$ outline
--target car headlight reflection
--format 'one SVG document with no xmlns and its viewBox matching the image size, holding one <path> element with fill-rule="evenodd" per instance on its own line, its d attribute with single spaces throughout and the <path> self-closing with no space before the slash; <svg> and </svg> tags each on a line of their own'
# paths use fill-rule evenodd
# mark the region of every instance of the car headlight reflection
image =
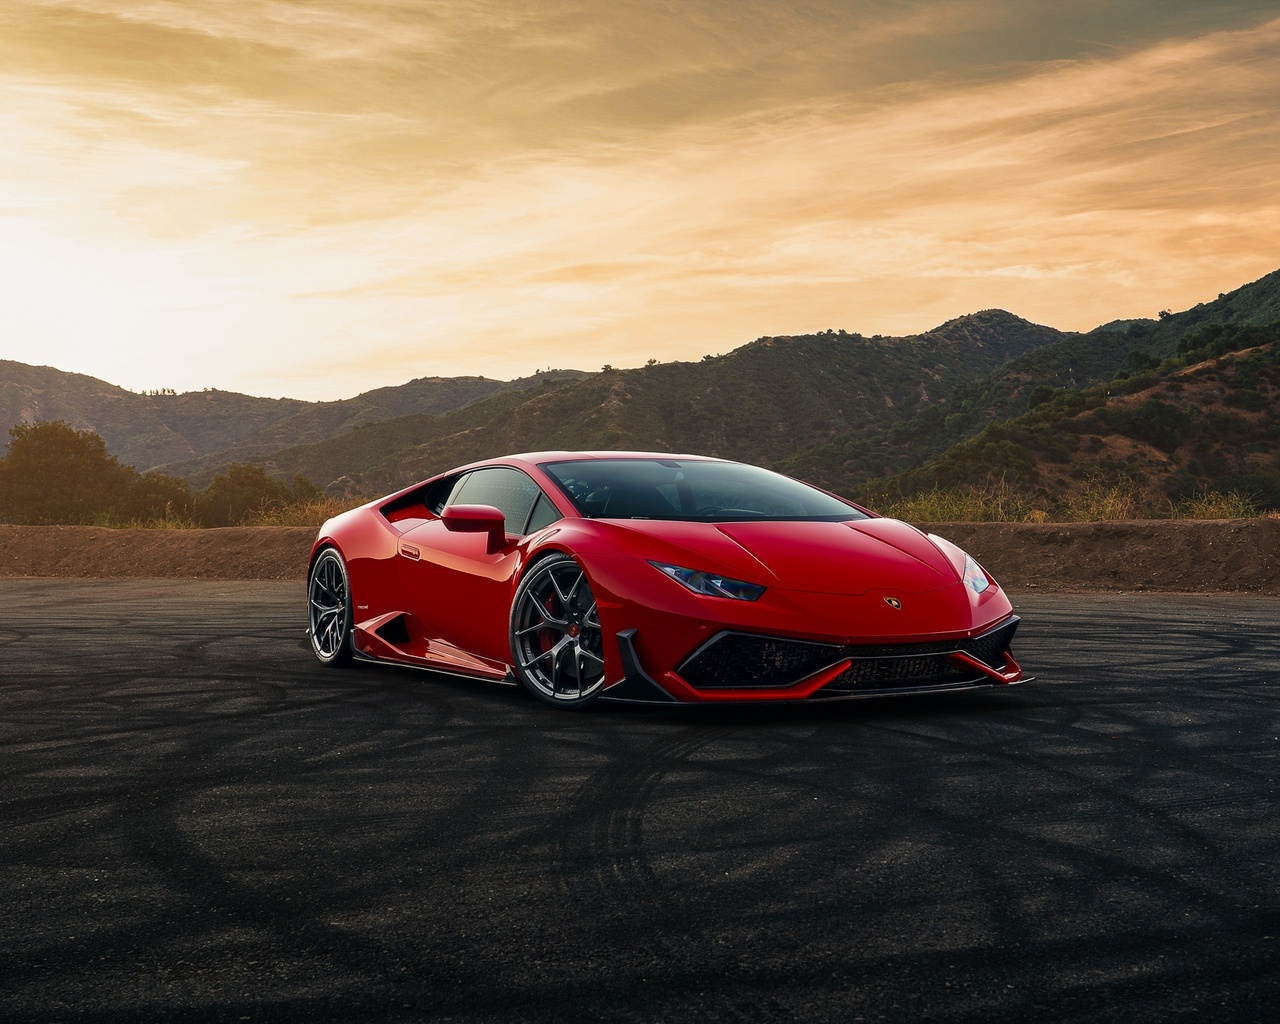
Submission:
<svg viewBox="0 0 1280 1024">
<path fill-rule="evenodd" d="M 966 554 L 962 581 L 976 593 L 981 594 L 990 586 L 990 580 L 979 564 L 970 556 Z"/>
<path fill-rule="evenodd" d="M 649 563 L 696 594 L 707 596 L 749 601 L 756 601 L 765 591 L 765 587 L 711 573 L 659 562 L 653 561 Z"/>
</svg>

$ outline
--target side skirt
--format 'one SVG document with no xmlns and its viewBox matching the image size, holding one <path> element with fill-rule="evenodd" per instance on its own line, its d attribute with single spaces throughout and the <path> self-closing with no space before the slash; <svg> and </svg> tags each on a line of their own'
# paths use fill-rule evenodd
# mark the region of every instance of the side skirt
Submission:
<svg viewBox="0 0 1280 1024">
<path fill-rule="evenodd" d="M 512 686 L 520 685 L 509 670 L 504 678 L 426 665 L 414 661 L 372 656 L 356 649 L 353 653 L 353 661 L 369 665 L 392 666 L 411 669 L 425 673 L 442 675 L 471 681 L 492 683 L 497 685 Z"/>
</svg>

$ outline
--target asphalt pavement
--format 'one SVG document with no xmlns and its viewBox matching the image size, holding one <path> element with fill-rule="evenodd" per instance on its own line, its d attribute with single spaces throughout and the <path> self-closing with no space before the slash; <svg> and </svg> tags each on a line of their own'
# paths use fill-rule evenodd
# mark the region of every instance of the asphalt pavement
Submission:
<svg viewBox="0 0 1280 1024">
<path fill-rule="evenodd" d="M 0 580 L 0 1019 L 6 1022 L 723 1021 L 1275 1021 L 1280 1010 L 1280 598 L 1143 595 L 1017 597 L 1024 621 L 1014 650 L 1036 681 L 1002 691 L 805 707 L 654 711 L 622 707 L 575 715 L 548 708 L 512 688 L 376 667 L 323 669 L 305 649 L 302 583 Z"/>
</svg>

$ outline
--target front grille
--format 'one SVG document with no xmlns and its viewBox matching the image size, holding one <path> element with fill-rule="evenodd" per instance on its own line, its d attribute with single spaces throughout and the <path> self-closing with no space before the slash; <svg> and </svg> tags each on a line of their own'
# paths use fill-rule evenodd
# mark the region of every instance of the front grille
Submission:
<svg viewBox="0 0 1280 1024">
<path fill-rule="evenodd" d="M 735 688 L 773 688 L 789 686 L 840 660 L 842 648 L 837 645 L 818 644 L 744 634 L 722 633 L 692 655 L 677 671 L 691 685 L 698 689 Z"/>
<path fill-rule="evenodd" d="M 956 685 L 988 678 L 977 669 L 957 668 L 943 654 L 923 657 L 911 656 L 855 659 L 850 667 L 813 695 L 816 698 L 834 697 L 869 691 L 895 690 Z"/>
<path fill-rule="evenodd" d="M 976 638 L 918 643 L 839 646 L 735 633 L 722 633 L 703 646 L 678 668 L 679 674 L 696 689 L 786 688 L 847 657 L 853 664 L 813 696 L 824 697 L 869 690 L 898 689 L 951 685 L 988 678 L 977 669 L 956 668 L 944 655 L 961 651 L 993 668 L 1001 670 L 1019 620 L 1015 615 L 998 627 Z"/>
<path fill-rule="evenodd" d="M 900 657 L 855 660 L 847 670 L 836 679 L 855 684 L 922 680 L 945 676 L 955 671 L 944 656 Z"/>
</svg>

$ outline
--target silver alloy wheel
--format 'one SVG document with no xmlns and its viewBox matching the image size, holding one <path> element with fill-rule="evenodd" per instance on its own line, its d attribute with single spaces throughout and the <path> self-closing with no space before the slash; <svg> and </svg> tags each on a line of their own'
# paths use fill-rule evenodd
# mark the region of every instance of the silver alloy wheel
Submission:
<svg viewBox="0 0 1280 1024">
<path fill-rule="evenodd" d="M 584 570 L 568 555 L 552 555 L 537 563 L 520 583 L 512 609 L 510 636 L 517 677 L 533 694 L 543 700 L 561 707 L 583 706 L 594 701 L 604 684 L 603 640 L 597 606 Z"/>
<path fill-rule="evenodd" d="M 336 550 L 329 548 L 322 552 L 313 566 L 308 587 L 309 611 L 309 633 L 313 650 L 319 660 L 328 665 L 344 662 L 351 657 L 351 620 L 349 586 L 346 569 L 341 557 Z"/>
</svg>

